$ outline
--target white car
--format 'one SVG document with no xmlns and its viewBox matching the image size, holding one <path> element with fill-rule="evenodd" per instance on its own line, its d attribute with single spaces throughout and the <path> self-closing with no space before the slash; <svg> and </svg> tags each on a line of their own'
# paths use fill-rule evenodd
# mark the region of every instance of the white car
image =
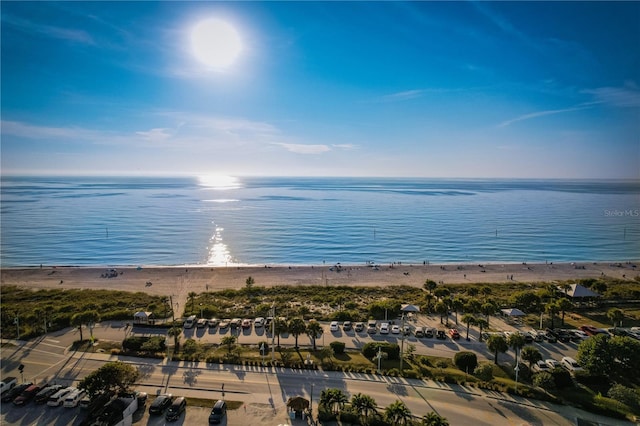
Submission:
<svg viewBox="0 0 640 426">
<path fill-rule="evenodd" d="M 263 327 L 265 324 L 265 319 L 262 317 L 256 317 L 254 321 L 254 327 L 256 328 Z"/>
<path fill-rule="evenodd" d="M 561 360 L 561 365 L 570 372 L 574 373 L 578 371 L 582 371 L 582 367 L 578 364 L 576 360 L 570 357 L 563 357 Z"/>
<path fill-rule="evenodd" d="M 367 333 L 370 334 L 375 334 L 377 331 L 376 322 L 375 320 L 371 320 L 367 322 Z"/>
<path fill-rule="evenodd" d="M 219 319 L 215 318 L 212 318 L 208 320 L 208 327 L 211 328 L 217 327 L 219 323 Z"/>
<path fill-rule="evenodd" d="M 545 361 L 539 360 L 541 361 L 537 361 L 532 367 L 532 371 L 537 372 L 547 372 L 551 369 L 550 368 L 546 363 Z"/>
<path fill-rule="evenodd" d="M 391 333 L 394 334 L 399 334 L 400 332 L 400 326 L 396 325 L 393 325 L 391 329 Z"/>
<path fill-rule="evenodd" d="M 388 334 L 389 332 L 389 323 L 381 323 L 380 328 L 380 334 Z"/>
<path fill-rule="evenodd" d="M 547 359 L 546 358 L 545 363 L 549 368 L 550 369 L 560 368 L 561 366 L 561 364 L 557 361 L 554 359 Z"/>
<path fill-rule="evenodd" d="M 339 323 L 336 321 L 332 321 L 330 324 L 330 330 L 331 332 L 335 332 L 339 331 Z"/>
</svg>

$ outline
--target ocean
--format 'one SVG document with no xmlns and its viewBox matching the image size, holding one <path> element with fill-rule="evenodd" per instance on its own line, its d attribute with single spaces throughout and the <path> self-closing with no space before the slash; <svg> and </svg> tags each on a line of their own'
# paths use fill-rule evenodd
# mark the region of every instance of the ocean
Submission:
<svg viewBox="0 0 640 426">
<path fill-rule="evenodd" d="M 387 263 L 496 263 L 519 262 L 621 261 L 640 259 L 640 181 L 453 179 L 385 178 L 197 177 L 163 178 L 151 177 L 2 177 L 0 208 L 1 245 L 0 266 L 9 267 L 48 265 L 98 266 L 107 265 L 297 265 Z"/>
</svg>

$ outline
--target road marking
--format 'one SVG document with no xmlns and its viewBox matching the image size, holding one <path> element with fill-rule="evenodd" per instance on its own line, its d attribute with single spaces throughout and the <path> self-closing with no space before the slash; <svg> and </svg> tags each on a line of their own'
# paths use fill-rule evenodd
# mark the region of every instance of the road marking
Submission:
<svg viewBox="0 0 640 426">
<path fill-rule="evenodd" d="M 48 338 L 44 340 L 47 340 L 45 341 L 56 343 L 60 343 L 60 341 L 58 340 L 53 339 L 49 338 Z"/>
</svg>

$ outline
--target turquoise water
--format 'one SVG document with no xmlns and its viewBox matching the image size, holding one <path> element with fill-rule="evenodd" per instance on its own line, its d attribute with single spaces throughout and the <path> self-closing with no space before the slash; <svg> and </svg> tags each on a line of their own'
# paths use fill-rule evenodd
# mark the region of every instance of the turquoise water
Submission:
<svg viewBox="0 0 640 426">
<path fill-rule="evenodd" d="M 164 265 L 299 264 L 388 262 L 399 261 L 404 263 L 577 261 L 636 260 L 640 257 L 640 182 L 520 180 L 470 180 L 359 178 L 189 178 L 3 177 L 1 196 L 1 266 L 58 265 Z"/>
</svg>

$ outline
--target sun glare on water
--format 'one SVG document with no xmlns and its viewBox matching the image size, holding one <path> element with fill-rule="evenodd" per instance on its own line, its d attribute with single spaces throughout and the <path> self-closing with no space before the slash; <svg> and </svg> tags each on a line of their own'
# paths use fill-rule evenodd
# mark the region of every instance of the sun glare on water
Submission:
<svg viewBox="0 0 640 426">
<path fill-rule="evenodd" d="M 240 188 L 241 184 L 238 178 L 232 176 L 222 175 L 204 175 L 198 177 L 199 184 L 204 187 L 211 189 L 222 190 L 227 190 Z"/>
<path fill-rule="evenodd" d="M 241 37 L 233 25 L 220 19 L 210 18 L 199 22 L 191 29 L 191 46 L 192 52 L 196 59 L 205 65 L 217 70 L 221 70 L 229 67 L 234 64 L 241 53 L 243 49 Z"/>
</svg>

